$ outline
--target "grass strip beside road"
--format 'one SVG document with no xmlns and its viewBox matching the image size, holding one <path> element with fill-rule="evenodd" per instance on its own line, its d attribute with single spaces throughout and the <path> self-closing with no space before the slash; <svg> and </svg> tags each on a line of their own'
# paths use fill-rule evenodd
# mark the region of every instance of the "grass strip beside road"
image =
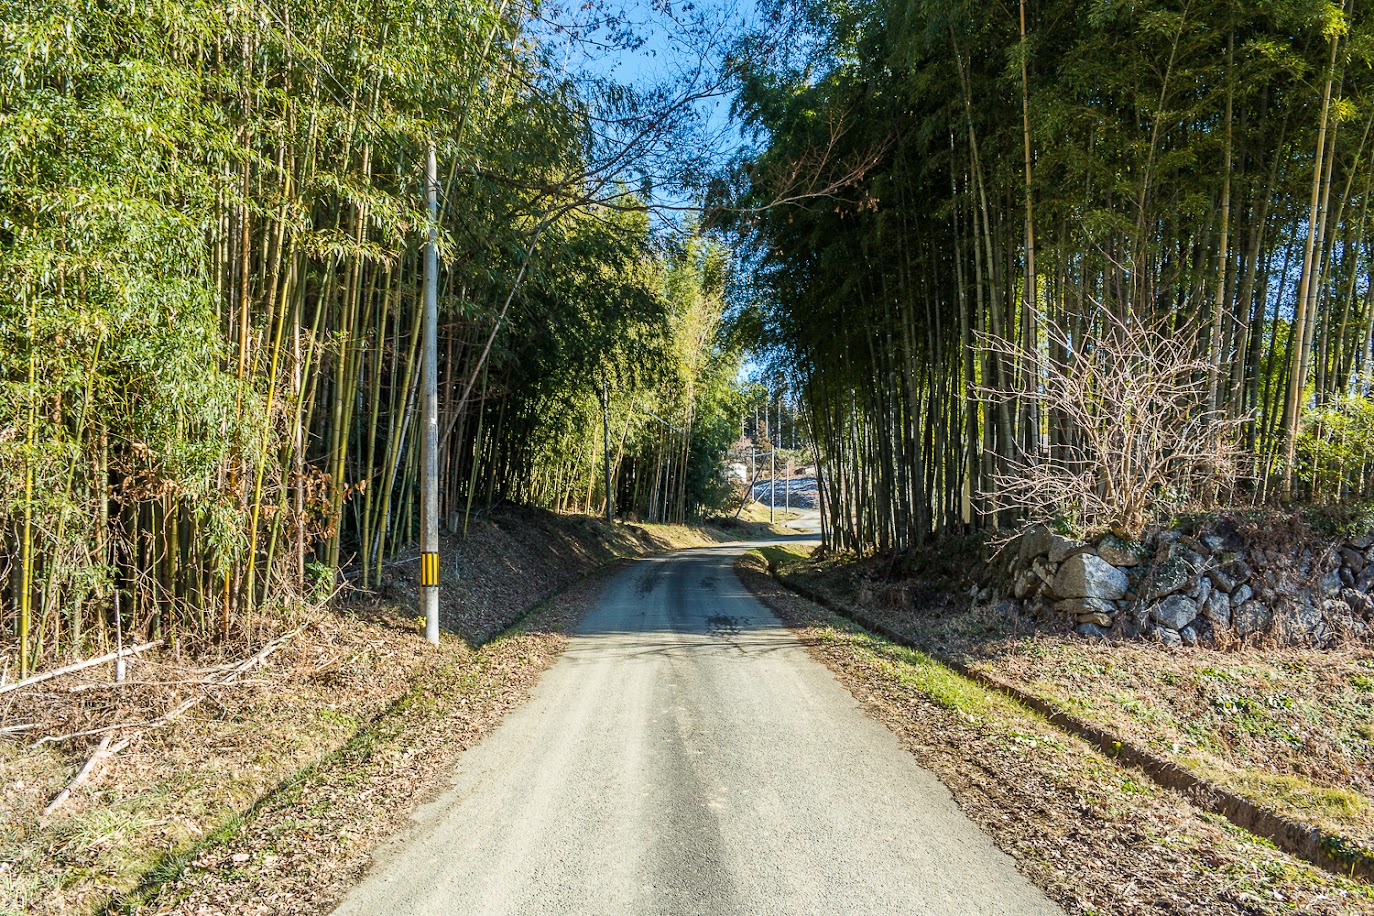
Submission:
<svg viewBox="0 0 1374 916">
<path fill-rule="evenodd" d="M 768 574 L 766 557 L 786 549 L 773 547 L 744 556 L 739 571 L 747 586 L 787 624 L 875 718 L 884 721 L 921 763 L 942 779 L 966 814 L 1016 859 L 1023 872 L 1071 913 L 1126 914 L 1187 914 L 1374 913 L 1374 888 L 1326 872 L 1277 850 L 1272 844 L 1192 805 L 1187 799 L 1110 760 L 1082 740 L 1062 732 L 1037 713 L 962 676 L 927 655 L 866 631 L 856 624 L 784 588 Z"/>
<path fill-rule="evenodd" d="M 1285 851 L 1339 875 L 1352 875 L 1367 880 L 1374 878 L 1374 854 L 1347 836 L 1324 832 L 1319 827 L 1280 813 L 1249 797 L 1207 780 L 1190 769 L 1139 746 L 1107 727 L 1074 715 L 1053 700 L 947 656 L 935 654 L 940 664 L 1035 711 L 1065 731 L 1080 737 L 1113 758 L 1139 769 L 1161 786 L 1185 793 L 1201 808 L 1227 818 L 1232 824 L 1269 839 Z M 783 585 L 882 636 L 924 653 L 932 651 L 920 642 L 868 614 L 862 608 L 850 607 L 786 577 L 786 567 L 797 562 L 797 554 L 776 550 L 768 556 L 769 570 Z"/>
<path fill-rule="evenodd" d="M 840 556 L 775 558 L 788 587 L 819 596 L 841 612 L 858 614 L 872 630 L 891 632 L 974 674 L 1015 688 L 1056 715 L 1063 714 L 1120 738 L 1124 743 L 1182 771 L 1185 778 L 1219 787 L 1246 805 L 1266 809 L 1288 823 L 1274 825 L 1297 833 L 1300 842 L 1311 843 L 1314 828 L 1330 840 L 1343 872 L 1358 857 L 1374 858 L 1374 653 L 1368 643 L 1352 640 L 1327 648 L 1270 645 L 1241 647 L 1172 649 L 1146 640 L 1082 640 L 1061 620 L 1029 618 L 994 600 L 972 601 L 962 595 L 968 550 L 948 541 L 892 565 L 888 561 Z"/>
</svg>

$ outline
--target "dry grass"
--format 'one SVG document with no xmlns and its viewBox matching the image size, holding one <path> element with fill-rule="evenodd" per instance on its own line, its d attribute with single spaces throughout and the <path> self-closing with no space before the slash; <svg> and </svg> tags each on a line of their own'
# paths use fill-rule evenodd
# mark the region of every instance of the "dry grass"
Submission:
<svg viewBox="0 0 1374 916">
<path fill-rule="evenodd" d="M 449 634 L 437 653 L 419 638 L 411 566 L 394 564 L 376 595 L 358 596 L 332 612 L 320 614 L 258 669 L 233 687 L 207 688 L 197 684 L 222 657 L 150 654 L 130 663 L 126 684 L 111 684 L 107 665 L 0 697 L 0 728 L 23 724 L 33 728 L 0 738 L 0 913 L 78 913 L 98 911 L 129 897 L 214 836 L 237 824 L 259 803 L 373 734 L 403 705 L 417 701 L 416 686 L 441 684 L 462 713 L 457 730 L 494 721 L 548 663 L 560 644 L 555 631 L 491 641 L 530 608 L 619 558 L 758 535 L 760 526 L 607 526 L 597 520 L 505 507 L 475 522 L 467 541 L 445 544 L 444 622 Z M 194 709 L 166 727 L 151 729 L 97 771 L 47 823 L 38 815 L 89 756 L 98 735 L 33 746 L 36 740 L 120 724 L 129 735 L 198 692 L 208 694 Z M 305 620 L 263 620 L 258 641 L 225 649 L 238 657 L 250 655 L 263 641 Z M 340 804 L 346 833 L 348 809 L 337 792 L 329 804 Z M 389 804 L 407 804 L 409 798 L 382 792 Z M 285 851 L 276 855 L 283 864 L 296 860 Z"/>
<path fill-rule="evenodd" d="M 408 622 L 394 618 L 352 619 L 328 614 L 282 649 L 251 681 L 216 692 L 192 712 L 167 727 L 151 731 L 103 767 L 48 822 L 40 819 L 41 808 L 64 786 L 88 754 L 93 738 L 33 747 L 19 741 L 0 741 L 0 776 L 5 788 L 0 803 L 0 910 L 7 912 L 88 913 L 136 887 L 142 874 L 168 852 L 193 843 L 325 751 L 343 743 L 365 721 L 376 716 L 419 675 L 439 663 L 444 655 L 429 651 Z M 168 657 L 131 664 L 129 687 L 67 678 L 40 693 L 26 690 L 11 705 L 5 720 L 42 721 L 44 733 L 67 733 L 79 724 L 150 721 L 189 691 L 168 684 L 189 680 L 189 668 Z M 71 694 L 71 689 L 89 686 L 97 689 Z"/>
<path fill-rule="evenodd" d="M 792 566 L 788 574 L 837 599 L 862 605 L 867 613 L 913 640 L 1044 698 L 1076 716 L 1109 727 L 1130 740 L 1276 810 L 1347 837 L 1365 849 L 1374 850 L 1374 653 L 1367 645 L 1352 645 L 1330 650 L 1268 647 L 1221 651 L 1199 648 L 1180 651 L 1145 642 L 1090 642 L 1027 620 L 1005 617 L 989 605 L 975 605 L 944 587 L 895 596 L 892 588 L 878 584 L 862 565 L 834 559 Z"/>
<path fill-rule="evenodd" d="M 1100 722 L 1207 777 L 1290 814 L 1352 838 L 1367 849 L 1374 849 L 1374 814 L 1367 799 L 1374 798 L 1374 735 L 1374 656 L 1367 648 L 1323 651 L 1289 649 L 1173 652 L 1150 644 L 1106 644 L 1042 635 L 986 645 L 978 653 L 978 667 L 1029 688 L 1075 714 Z"/>
<path fill-rule="evenodd" d="M 541 607 L 512 631 L 475 650 L 454 639 L 444 662 L 422 675 L 382 714 L 358 730 L 342 746 L 292 777 L 201 842 L 164 857 L 117 911 L 166 914 L 311 914 L 329 911 L 366 869 L 372 850 L 403 826 L 411 810 L 448 784 L 456 757 L 498 725 L 506 713 L 522 702 L 565 645 L 567 630 L 594 601 L 612 568 L 591 576 Z"/>
<path fill-rule="evenodd" d="M 770 510 L 767 504 L 760 502 L 749 502 L 740 513 L 739 519 L 743 522 L 766 524 L 770 524 Z M 803 517 L 806 513 L 797 509 L 787 509 L 779 505 L 774 512 L 774 522 L 781 523 Z"/>
<path fill-rule="evenodd" d="M 1200 811 L 1179 796 L 1114 763 L 1008 699 L 979 687 L 925 656 L 869 634 L 775 584 L 757 563 L 740 571 L 748 586 L 791 627 L 873 715 L 886 723 L 920 761 L 941 778 L 966 814 L 1017 860 L 1021 870 L 1071 914 L 1341 914 L 1374 913 L 1374 888 L 1333 876 L 1279 852 L 1268 843 Z"/>
</svg>

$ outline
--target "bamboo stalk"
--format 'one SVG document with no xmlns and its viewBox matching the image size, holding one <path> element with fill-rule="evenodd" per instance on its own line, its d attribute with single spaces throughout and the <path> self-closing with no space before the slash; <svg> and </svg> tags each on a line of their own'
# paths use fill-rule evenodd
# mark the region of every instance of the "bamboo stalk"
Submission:
<svg viewBox="0 0 1374 916">
<path fill-rule="evenodd" d="M 164 644 L 164 640 L 158 639 L 146 643 L 68 665 L 61 668 L 26 677 L 13 683 L 0 686 L 0 695 L 55 678 L 121 659 L 132 657 Z"/>
</svg>

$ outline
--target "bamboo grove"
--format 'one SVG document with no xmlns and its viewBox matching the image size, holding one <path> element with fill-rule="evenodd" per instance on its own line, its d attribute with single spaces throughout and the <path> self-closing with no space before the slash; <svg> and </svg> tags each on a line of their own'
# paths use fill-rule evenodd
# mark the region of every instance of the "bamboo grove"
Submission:
<svg viewBox="0 0 1374 916">
<path fill-rule="evenodd" d="M 1374 5 L 1365 0 L 1131 0 L 1125 3 L 1078 0 L 869 0 L 805 4 L 790 59 L 740 68 L 737 110 L 761 147 L 735 174 L 738 223 L 760 246 L 765 287 L 783 306 L 762 316 L 764 338 L 798 379 L 820 459 L 830 540 L 845 549 L 900 549 L 936 532 L 1010 520 L 1009 508 L 1089 522 L 1072 505 L 1042 506 L 1003 498 L 1021 474 L 1081 460 L 1084 432 L 1071 410 L 1053 402 L 1054 374 L 1083 375 L 1113 340 L 1149 328 L 1156 341 L 1134 350 L 1136 372 L 1146 374 L 1164 345 L 1194 373 L 1179 386 L 1234 460 L 1231 478 L 1176 460 L 1150 496 L 1160 502 L 1353 501 L 1374 497 L 1374 403 L 1369 399 L 1374 312 L 1374 167 Z M 800 184 L 833 189 L 824 200 L 765 208 Z M 1101 381 L 1089 409 L 1120 428 L 1135 422 L 1128 415 L 1104 416 Z M 1085 487 L 1110 484 L 1088 472 Z"/>
<path fill-rule="evenodd" d="M 455 4 L 430 0 L 199 0 L 114 4 L 91 0 L 3 0 L 0 4 L 0 609 L 4 666 L 26 672 L 41 660 L 152 636 L 190 645 L 232 637 L 303 596 L 331 591 L 340 575 L 365 588 L 417 538 L 418 360 L 424 157 L 433 142 L 441 165 L 440 394 L 441 519 L 460 534 L 473 513 L 511 497 L 565 510 L 595 510 L 608 499 L 595 463 L 610 433 L 617 509 L 651 520 L 681 520 L 720 500 L 717 457 L 736 433 L 736 356 L 720 326 L 731 261 L 720 246 L 693 233 L 669 239 L 651 231 L 642 193 L 628 185 L 692 124 L 678 98 L 565 78 L 539 38 L 551 30 L 508 0 Z"/>
</svg>

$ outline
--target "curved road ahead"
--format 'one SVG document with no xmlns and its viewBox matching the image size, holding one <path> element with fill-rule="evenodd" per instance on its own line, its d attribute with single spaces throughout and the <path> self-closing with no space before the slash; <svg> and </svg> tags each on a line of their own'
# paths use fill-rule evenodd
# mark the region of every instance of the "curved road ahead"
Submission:
<svg viewBox="0 0 1374 916">
<path fill-rule="evenodd" d="M 798 913 L 1047 914 L 1060 913 L 956 807 L 940 781 L 919 766 L 887 729 L 864 715 L 857 702 L 736 579 L 732 563 L 745 546 L 685 551 L 639 562 L 612 581 L 566 651 L 525 703 L 479 744 L 461 756 L 452 788 L 418 813 L 416 825 L 381 850 L 370 872 L 336 911 L 340 914 L 794 914 Z"/>
</svg>

